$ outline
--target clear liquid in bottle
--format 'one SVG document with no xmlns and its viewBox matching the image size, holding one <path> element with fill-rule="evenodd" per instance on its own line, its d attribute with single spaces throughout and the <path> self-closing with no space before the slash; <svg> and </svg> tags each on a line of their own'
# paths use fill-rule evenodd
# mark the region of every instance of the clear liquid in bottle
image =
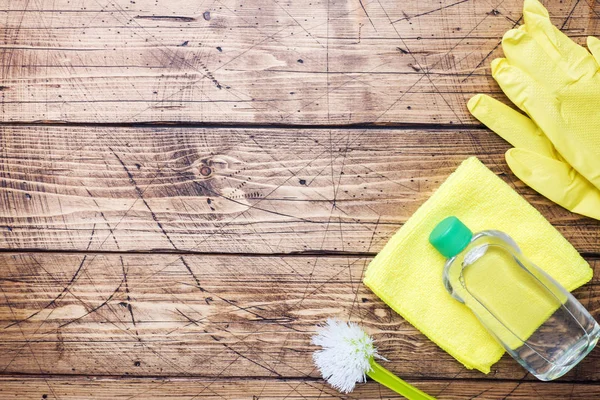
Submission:
<svg viewBox="0 0 600 400">
<path fill-rule="evenodd" d="M 553 380 L 567 373 L 594 348 L 600 336 L 600 327 L 586 309 L 565 289 L 552 278 L 523 256 L 515 242 L 507 235 L 498 231 L 485 231 L 474 234 L 455 217 L 449 217 L 440 223 L 432 233 L 430 240 L 437 249 L 448 258 L 444 269 L 443 280 L 445 287 L 454 298 L 468 306 L 487 330 L 499 341 L 511 356 L 540 380 Z"/>
</svg>

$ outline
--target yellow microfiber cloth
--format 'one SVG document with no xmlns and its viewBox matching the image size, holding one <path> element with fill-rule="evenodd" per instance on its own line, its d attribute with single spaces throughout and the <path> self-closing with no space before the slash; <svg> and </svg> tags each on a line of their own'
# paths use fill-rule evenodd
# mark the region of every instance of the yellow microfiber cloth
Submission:
<svg viewBox="0 0 600 400">
<path fill-rule="evenodd" d="M 365 274 L 364 283 L 381 299 L 434 342 L 468 368 L 488 373 L 492 365 L 500 359 L 504 352 L 503 347 L 490 335 L 468 308 L 451 297 L 443 286 L 442 275 L 445 260 L 428 241 L 429 234 L 437 224 L 446 217 L 452 215 L 456 216 L 474 232 L 492 229 L 505 232 L 513 238 L 527 257 L 570 291 L 589 281 L 592 277 L 592 271 L 588 264 L 571 245 L 537 210 L 486 167 L 477 158 L 473 157 L 466 160 L 415 213 L 391 239 L 370 264 Z M 522 331 L 531 333 L 544 321 L 543 317 L 533 318 L 522 318 Z"/>
</svg>

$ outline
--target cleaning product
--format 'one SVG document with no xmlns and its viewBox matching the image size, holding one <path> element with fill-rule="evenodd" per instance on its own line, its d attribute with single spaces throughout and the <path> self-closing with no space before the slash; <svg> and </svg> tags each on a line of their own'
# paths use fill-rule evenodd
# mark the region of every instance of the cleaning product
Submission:
<svg viewBox="0 0 600 400">
<path fill-rule="evenodd" d="M 488 96 L 479 94 L 473 97 L 468 103 L 469 110 L 475 117 L 514 146 L 506 154 L 506 161 L 517 177 L 544 196 L 571 211 L 600 220 L 600 111 L 600 39 L 587 37 L 587 50 L 570 39 L 552 24 L 547 11 L 538 0 L 525 0 L 523 11 L 524 26 L 507 31 L 502 41 L 505 58 L 494 60 L 491 65 L 492 75 L 507 96 L 525 115 Z"/>
<path fill-rule="evenodd" d="M 343 393 L 348 393 L 353 390 L 357 382 L 366 382 L 366 375 L 381 384 L 410 400 L 435 400 L 435 399 L 399 378 L 376 362 L 375 359 L 386 360 L 379 355 L 373 344 L 374 340 L 355 323 L 347 323 L 329 318 L 326 325 L 319 328 L 318 333 L 312 339 L 312 343 L 323 348 L 313 353 L 313 360 L 324 378 L 335 388 Z"/>
<path fill-rule="evenodd" d="M 443 273 L 443 284 L 452 297 L 469 307 L 483 325 L 503 346 L 512 357 L 539 379 L 544 381 L 556 379 L 570 370 L 594 348 L 600 336 L 600 327 L 586 309 L 563 287 L 524 256 L 515 242 L 504 232 L 489 230 L 473 234 L 457 217 L 451 216 L 441 221 L 431 232 L 428 240 L 447 260 Z M 540 321 L 540 326 L 522 323 L 529 320 Z"/>
<path fill-rule="evenodd" d="M 519 245 L 528 258 L 569 291 L 581 286 L 592 278 L 592 271 L 589 265 L 563 236 L 529 203 L 493 172 L 488 169 L 477 158 L 473 157 L 464 161 L 435 192 L 403 225 L 371 262 L 365 272 L 364 282 L 375 294 L 431 340 L 467 367 L 489 373 L 492 365 L 501 358 L 505 350 L 482 325 L 468 307 L 453 299 L 446 290 L 441 279 L 445 257 L 432 247 L 427 238 L 438 222 L 450 215 L 455 215 L 474 231 L 494 229 L 508 233 Z M 524 331 L 537 328 L 543 321 L 533 317 L 522 321 Z"/>
</svg>

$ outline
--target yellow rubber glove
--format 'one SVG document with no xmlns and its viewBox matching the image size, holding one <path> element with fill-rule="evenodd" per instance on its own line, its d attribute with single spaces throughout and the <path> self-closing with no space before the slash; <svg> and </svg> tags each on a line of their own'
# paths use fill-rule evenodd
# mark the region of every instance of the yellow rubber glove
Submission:
<svg viewBox="0 0 600 400">
<path fill-rule="evenodd" d="M 528 117 L 485 95 L 477 95 L 469 101 L 468 108 L 475 117 L 516 147 L 506 152 L 506 160 L 512 171 L 529 186 L 551 200 L 574 212 L 600 220 L 600 39 L 589 37 L 587 43 L 592 54 L 571 40 L 551 24 L 547 10 L 536 0 L 524 0 L 524 26 L 509 31 L 503 36 L 502 46 L 506 57 L 492 61 L 492 75 L 510 100 L 528 115 Z"/>
</svg>

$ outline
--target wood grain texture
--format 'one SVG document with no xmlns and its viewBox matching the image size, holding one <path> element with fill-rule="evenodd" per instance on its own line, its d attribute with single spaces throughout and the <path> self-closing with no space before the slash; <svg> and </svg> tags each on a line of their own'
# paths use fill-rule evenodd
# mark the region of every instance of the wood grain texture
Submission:
<svg viewBox="0 0 600 400">
<path fill-rule="evenodd" d="M 0 246 L 9 249 L 26 249 L 116 251 L 180 251 L 246 253 L 276 253 L 333 251 L 355 253 L 379 251 L 391 236 L 466 157 L 476 155 L 535 206 L 583 253 L 600 253 L 599 222 L 570 213 L 527 188 L 511 174 L 504 161 L 504 152 L 510 146 L 488 130 L 388 130 L 266 129 L 140 128 L 33 126 L 29 127 L 0 127 Z"/>
<path fill-rule="evenodd" d="M 400 398 L 372 381 L 344 397 L 323 383 L 312 364 L 310 338 L 318 324 L 330 316 L 359 322 L 373 335 L 389 369 L 440 399 L 600 399 L 600 350 L 596 349 L 568 375 L 553 383 L 539 383 L 507 356 L 487 375 L 467 370 L 386 306 L 361 283 L 363 272 L 374 254 L 466 157 L 475 155 L 530 202 L 591 262 L 596 278 L 600 272 L 600 222 L 574 215 L 540 197 L 511 174 L 503 158 L 509 144 L 478 125 L 464 105 L 474 93 L 487 93 L 506 101 L 491 77 L 488 64 L 501 54 L 500 37 L 521 20 L 522 0 L 432 0 L 398 1 L 364 0 L 169 0 L 15 0 L 0 2 L 0 399 L 369 399 Z M 545 1 L 555 24 L 581 44 L 587 35 L 600 35 L 600 8 L 594 0 Z M 600 280 L 595 279 L 574 293 L 597 319 L 600 315 Z"/>
<path fill-rule="evenodd" d="M 135 378 L 121 379 L 108 378 L 92 379 L 87 378 L 69 379 L 62 377 L 42 379 L 35 377 L 20 378 L 0 377 L 0 398 L 13 400 L 12 394 L 17 393 L 25 399 L 94 399 L 167 399 L 180 400 L 201 399 L 290 400 L 337 398 L 369 400 L 394 399 L 400 400 L 404 398 L 373 382 L 358 386 L 352 394 L 343 396 L 320 381 L 285 379 L 280 380 L 202 379 L 139 379 Z M 562 383 L 536 383 L 515 381 L 499 382 L 489 382 L 458 380 L 449 381 L 439 380 L 410 380 L 411 383 L 443 400 L 460 400 L 469 399 L 492 400 L 522 400 L 529 399 L 562 400 L 566 399 L 581 400 L 600 398 L 600 385 L 594 384 Z"/>
<path fill-rule="evenodd" d="M 330 316 L 357 321 L 374 336 L 381 353 L 391 361 L 385 364 L 393 371 L 408 379 L 536 380 L 507 355 L 494 366 L 490 375 L 467 370 L 386 306 L 360 282 L 370 258 L 342 257 L 285 257 L 140 255 L 3 253 L 0 259 L 0 316 L 0 372 L 14 374 L 220 378 L 240 377 L 318 379 L 311 357 L 314 347 L 310 345 L 310 337 L 315 331 L 315 326 Z M 600 349 L 595 349 L 579 366 L 564 377 L 561 381 L 600 382 Z M 600 285 L 594 280 L 574 293 L 596 318 L 600 315 Z M 597 277 L 600 267 L 599 259 L 589 259 Z"/>
<path fill-rule="evenodd" d="M 237 0 L 195 1 L 112 0 L 75 3 L 68 0 L 18 0 L 2 3 L 0 33 L 1 121 L 41 121 L 118 122 L 165 121 L 330 124 L 367 123 L 430 123 L 477 124 L 465 109 L 466 100 L 479 91 L 503 97 L 489 74 L 489 62 L 502 54 L 499 45 L 502 34 L 517 25 L 522 15 L 522 0 L 490 1 L 449 0 L 403 1 L 353 0 L 301 1 L 263 0 L 243 3 Z M 600 35 L 600 9 L 596 1 L 567 0 L 546 2 L 554 23 L 583 44 L 586 35 Z"/>
</svg>

